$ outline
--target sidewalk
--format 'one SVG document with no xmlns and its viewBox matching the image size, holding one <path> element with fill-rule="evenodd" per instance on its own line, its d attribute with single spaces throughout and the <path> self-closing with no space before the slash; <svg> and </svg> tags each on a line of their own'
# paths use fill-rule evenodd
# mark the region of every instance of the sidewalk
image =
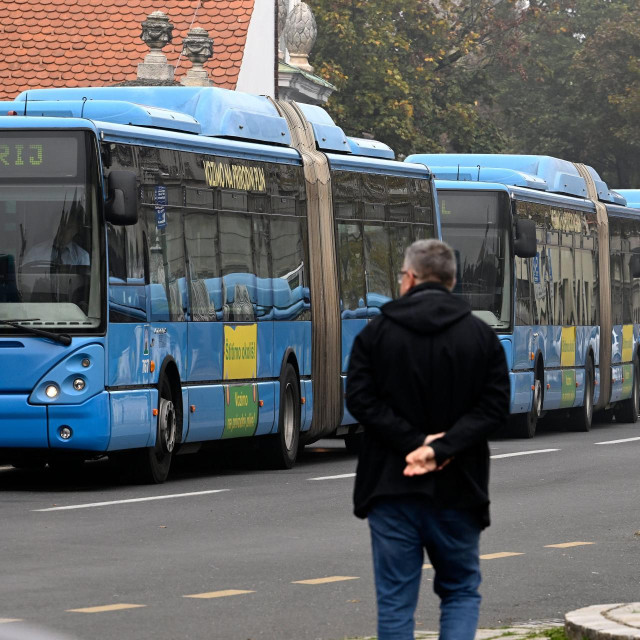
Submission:
<svg viewBox="0 0 640 640">
<path fill-rule="evenodd" d="M 566 640 L 563 627 L 565 621 L 561 620 L 551 620 L 542 622 L 534 622 L 522 623 L 511 627 L 507 627 L 490 629 L 478 629 L 475 640 L 495 640 L 499 639 L 510 640 L 538 640 Z M 416 640 L 438 640 L 438 631 L 416 630 L 415 637 Z M 376 636 L 368 636 L 361 638 L 345 638 L 345 640 L 376 640 Z"/>
<path fill-rule="evenodd" d="M 559 620 L 552 625 L 548 623 L 541 624 L 535 623 L 524 623 L 517 626 L 493 629 L 478 629 L 474 640 L 493 640 L 501 638 L 505 640 L 520 640 L 536 638 L 542 640 L 550 638 L 553 640 L 564 640 L 565 636 L 562 635 L 563 621 Z M 437 640 L 438 636 L 438 632 L 416 631 L 416 640 Z"/>
</svg>

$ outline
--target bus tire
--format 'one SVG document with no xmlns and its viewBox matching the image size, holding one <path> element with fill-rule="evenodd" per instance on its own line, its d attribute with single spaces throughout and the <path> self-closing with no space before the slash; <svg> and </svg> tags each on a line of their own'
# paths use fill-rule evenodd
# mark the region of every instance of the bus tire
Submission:
<svg viewBox="0 0 640 640">
<path fill-rule="evenodd" d="M 139 454 L 137 478 L 140 482 L 147 484 L 159 484 L 165 482 L 169 474 L 177 437 L 177 428 L 178 414 L 173 401 L 173 395 L 170 382 L 167 377 L 164 377 L 159 387 L 157 432 L 155 446 L 140 450 Z"/>
<path fill-rule="evenodd" d="M 291 364 L 287 363 L 281 375 L 280 384 L 280 397 L 278 423 L 278 430 L 276 434 L 266 436 L 264 455 L 266 464 L 271 468 L 280 469 L 291 469 L 295 464 L 299 448 L 300 434 L 301 412 L 300 390 L 298 379 L 294 368 Z"/>
<path fill-rule="evenodd" d="M 630 398 L 616 403 L 614 410 L 615 417 L 617 423 L 636 423 L 638 419 L 638 415 L 640 408 L 640 382 L 639 378 L 640 372 L 640 367 L 638 363 L 638 357 L 636 355 L 633 362 L 633 379 L 632 394 Z"/>
<path fill-rule="evenodd" d="M 513 414 L 509 416 L 507 435 L 516 438 L 526 438 L 530 439 L 535 436 L 538 420 L 542 412 L 543 396 L 542 382 L 536 373 L 534 384 L 534 392 L 531 409 L 527 413 Z"/>
<path fill-rule="evenodd" d="M 569 415 L 569 426 L 570 430 L 580 432 L 586 432 L 590 431 L 593 420 L 593 411 L 594 379 L 593 365 L 590 356 L 585 366 L 584 400 L 582 406 L 570 410 Z"/>
</svg>

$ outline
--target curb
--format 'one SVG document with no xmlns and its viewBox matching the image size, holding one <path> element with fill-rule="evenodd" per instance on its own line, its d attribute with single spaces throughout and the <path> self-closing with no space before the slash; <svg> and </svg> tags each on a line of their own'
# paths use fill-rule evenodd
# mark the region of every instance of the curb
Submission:
<svg viewBox="0 0 640 640">
<path fill-rule="evenodd" d="M 571 640 L 629 640 L 640 639 L 640 603 L 617 603 L 602 605 L 594 605 L 570 612 L 565 615 L 565 628 L 567 637 Z"/>
</svg>

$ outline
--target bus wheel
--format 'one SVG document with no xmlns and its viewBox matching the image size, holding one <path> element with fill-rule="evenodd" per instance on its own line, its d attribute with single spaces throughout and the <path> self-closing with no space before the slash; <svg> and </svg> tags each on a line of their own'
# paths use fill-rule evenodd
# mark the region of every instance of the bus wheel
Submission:
<svg viewBox="0 0 640 640">
<path fill-rule="evenodd" d="M 584 401 L 582 406 L 570 410 L 569 415 L 569 426 L 571 430 L 581 432 L 587 432 L 591 429 L 593 418 L 593 407 L 594 379 L 593 366 L 589 358 L 585 367 Z"/>
<path fill-rule="evenodd" d="M 280 405 L 277 433 L 266 437 L 265 461 L 270 468 L 289 469 L 293 467 L 297 457 L 300 434 L 300 421 L 301 407 L 299 385 L 296 373 L 292 365 L 287 364 L 280 381 Z"/>
<path fill-rule="evenodd" d="M 160 386 L 157 429 L 155 446 L 140 451 L 140 462 L 138 478 L 141 482 L 159 484 L 164 482 L 168 476 L 176 443 L 177 431 L 177 415 L 176 408 L 173 402 L 171 387 L 167 378 L 164 378 Z"/>
<path fill-rule="evenodd" d="M 617 423 L 633 423 L 637 422 L 640 408 L 640 386 L 639 373 L 640 369 L 637 356 L 635 356 L 633 364 L 633 374 L 632 393 L 630 398 L 619 402 L 614 406 L 614 412 Z"/>
<path fill-rule="evenodd" d="M 541 380 L 536 377 L 534 385 L 534 390 L 531 409 L 528 413 L 512 414 L 509 418 L 508 435 L 517 438 L 532 438 L 535 436 L 538 420 L 541 414 L 543 401 L 542 384 Z"/>
</svg>

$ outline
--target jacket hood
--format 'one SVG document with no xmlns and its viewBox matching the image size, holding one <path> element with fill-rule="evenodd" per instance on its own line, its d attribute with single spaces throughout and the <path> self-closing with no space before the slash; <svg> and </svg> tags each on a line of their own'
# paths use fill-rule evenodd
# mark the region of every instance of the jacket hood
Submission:
<svg viewBox="0 0 640 640">
<path fill-rule="evenodd" d="M 384 305 L 381 310 L 382 314 L 394 322 L 420 334 L 437 333 L 456 323 L 471 313 L 470 307 L 464 299 L 451 293 L 447 288 L 440 284 L 428 282 L 420 284 L 409 291 L 405 296 Z"/>
</svg>

